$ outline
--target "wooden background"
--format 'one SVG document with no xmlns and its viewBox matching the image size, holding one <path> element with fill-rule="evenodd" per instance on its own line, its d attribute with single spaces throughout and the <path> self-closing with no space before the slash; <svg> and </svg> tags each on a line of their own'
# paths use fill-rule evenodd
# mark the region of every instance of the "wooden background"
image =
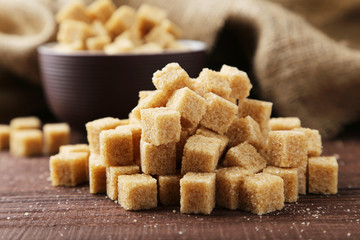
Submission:
<svg viewBox="0 0 360 240">
<path fill-rule="evenodd" d="M 324 142 L 324 154 L 329 155 L 335 154 L 339 156 L 339 194 L 331 196 L 308 195 L 300 197 L 297 203 L 286 204 L 284 209 L 264 216 L 259 216 L 244 212 L 216 208 L 210 216 L 181 214 L 178 207 L 159 207 L 153 210 L 134 212 L 126 211 L 103 195 L 90 195 L 88 186 L 72 188 L 52 187 L 49 181 L 48 157 L 24 158 L 13 157 L 7 152 L 0 152 L 0 239 L 113 239 L 117 238 L 130 239 L 242 239 L 360 239 L 360 130 L 350 131 L 335 140 Z M 74 134 L 72 142 L 79 142 L 84 137 Z"/>
</svg>

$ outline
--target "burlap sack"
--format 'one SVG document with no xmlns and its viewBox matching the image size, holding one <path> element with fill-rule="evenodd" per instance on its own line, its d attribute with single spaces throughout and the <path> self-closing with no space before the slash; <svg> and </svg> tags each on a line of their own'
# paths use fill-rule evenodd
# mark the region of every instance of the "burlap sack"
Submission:
<svg viewBox="0 0 360 240">
<path fill-rule="evenodd" d="M 225 1 L 209 0 L 200 0 L 196 1 L 186 0 L 167 1 L 163 0 L 151 0 L 146 2 L 169 10 L 169 17 L 185 30 L 185 38 L 198 39 L 207 42 L 210 48 L 215 47 L 217 43 L 217 37 L 225 25 L 229 26 L 235 37 L 235 41 L 251 54 L 237 57 L 239 59 L 245 58 L 247 62 L 251 63 L 250 74 L 258 87 L 259 92 L 262 99 L 274 102 L 274 110 L 281 116 L 296 116 L 300 117 L 304 126 L 319 129 L 324 137 L 331 137 L 336 135 L 344 125 L 358 119 L 360 115 L 360 53 L 345 47 L 332 40 L 311 26 L 302 19 L 274 3 L 251 0 L 229 0 Z M 27 7 L 19 17 L 27 14 L 38 17 L 32 21 L 22 22 L 23 28 L 10 41 L 6 33 L 0 33 L 0 67 L 9 69 L 36 82 L 36 61 L 32 57 L 36 46 L 50 38 L 54 27 L 51 11 L 41 7 L 37 4 L 34 9 L 35 2 L 20 1 L 27 2 Z M 14 14 L 4 14 L 0 11 L 0 32 L 4 32 L 3 28 L 4 19 L 14 19 Z M 5 6 L 13 12 L 12 6 L 21 0 L 12 1 L 0 0 L 1 10 Z M 137 7 L 143 2 L 139 0 L 115 1 L 119 4 L 127 4 Z M 11 29 L 17 29 L 15 22 Z M 28 35 L 27 28 L 32 29 Z M 25 39 L 19 36 L 25 34 Z"/>
</svg>

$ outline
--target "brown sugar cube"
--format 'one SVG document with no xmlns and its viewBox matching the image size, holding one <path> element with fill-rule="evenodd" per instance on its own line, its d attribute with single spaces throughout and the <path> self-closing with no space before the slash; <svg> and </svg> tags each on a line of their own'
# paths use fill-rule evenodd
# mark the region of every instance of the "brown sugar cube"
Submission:
<svg viewBox="0 0 360 240">
<path fill-rule="evenodd" d="M 243 71 L 241 71 L 235 67 L 232 67 L 224 64 L 219 72 L 227 76 L 231 91 L 230 97 L 237 99 L 244 99 L 249 96 L 252 86 L 249 79 L 247 74 Z"/>
<path fill-rule="evenodd" d="M 229 149 L 225 157 L 225 159 L 223 163 L 223 166 L 229 167 L 234 166 L 238 166 L 251 171 L 251 172 L 255 173 L 259 172 L 266 167 L 266 160 L 257 152 L 256 148 L 247 142 L 245 142 Z"/>
<path fill-rule="evenodd" d="M 268 153 L 269 155 L 268 164 L 273 166 L 284 167 L 296 167 L 300 166 L 307 161 L 307 144 L 304 133 L 295 131 L 290 131 L 284 130 L 282 131 L 270 131 L 268 139 Z"/>
<path fill-rule="evenodd" d="M 89 157 L 89 185 L 90 193 L 94 194 L 101 193 L 106 193 L 106 167 L 104 162 L 100 156 L 100 155 L 93 153 L 91 153 Z"/>
<path fill-rule="evenodd" d="M 284 182 L 284 192 L 285 202 L 296 202 L 298 198 L 298 178 L 297 169 L 295 168 L 282 168 L 270 166 L 268 166 L 262 171 L 265 173 L 276 175 L 282 178 Z"/>
<path fill-rule="evenodd" d="M 215 206 L 215 194 L 216 182 L 215 184 L 216 174 L 214 173 L 198 173 L 188 172 L 180 181 L 180 211 L 183 213 L 192 213 L 199 214 L 197 213 L 206 214 L 210 214 Z"/>
<path fill-rule="evenodd" d="M 41 126 L 41 122 L 39 118 L 32 116 L 28 116 L 30 117 L 21 117 L 15 118 L 10 121 L 10 129 L 12 130 L 16 130 L 33 129 L 39 129 Z"/>
<path fill-rule="evenodd" d="M 146 4 L 142 4 L 138 10 L 137 13 L 137 24 L 139 31 L 140 29 L 141 36 L 145 36 L 153 27 L 161 23 L 167 16 L 167 12 L 162 9 Z"/>
<path fill-rule="evenodd" d="M 176 39 L 179 39 L 182 35 L 182 30 L 174 23 L 171 20 L 167 19 L 166 19 L 161 22 L 160 26 L 169 33 L 173 35 Z"/>
<path fill-rule="evenodd" d="M 101 21 L 102 23 L 106 23 L 116 9 L 116 8 L 112 1 L 110 0 L 97 0 L 93 2 L 88 6 L 87 11 L 88 14 L 91 19 L 94 20 L 96 19 Z"/>
<path fill-rule="evenodd" d="M 87 137 L 91 151 L 92 151 L 97 154 L 100 154 L 100 139 L 99 141 L 100 136 L 100 132 L 104 130 L 114 129 L 118 126 L 121 125 L 121 121 L 119 119 L 110 117 L 105 117 L 107 118 L 103 118 L 99 119 L 86 123 Z"/>
<path fill-rule="evenodd" d="M 104 52 L 109 55 L 117 54 L 127 52 L 129 52 L 133 50 L 135 46 L 133 42 L 131 40 L 127 39 L 118 39 L 112 43 L 105 46 L 104 48 Z"/>
<path fill-rule="evenodd" d="M 162 175 L 175 174 L 176 170 L 176 143 L 171 143 L 156 145 L 149 143 L 142 139 L 141 138 L 140 144 L 140 148 L 141 168 L 143 173 L 154 175 Z"/>
<path fill-rule="evenodd" d="M 200 95 L 205 96 L 205 94 L 211 92 L 219 96 L 224 98 L 228 98 L 229 97 L 231 93 L 231 89 L 228 80 L 227 76 L 219 72 L 214 71 L 206 68 L 204 68 L 200 73 L 197 80 L 200 85 L 198 89 Z"/>
<path fill-rule="evenodd" d="M 208 93 L 204 95 L 207 103 L 206 111 L 200 123 L 201 125 L 218 133 L 223 134 L 225 133 L 231 124 L 236 115 L 237 109 L 236 105 L 220 97 L 213 93 Z"/>
<path fill-rule="evenodd" d="M 244 118 L 240 118 L 236 117 L 232 122 L 230 126 L 225 134 L 229 139 L 229 146 L 232 147 L 246 141 L 255 147 L 259 151 L 265 147 L 265 140 L 261 132 L 259 125 L 252 117 L 248 116 Z"/>
<path fill-rule="evenodd" d="M 91 21 L 87 13 L 85 3 L 81 0 L 76 0 L 66 5 L 57 13 L 56 18 L 57 23 L 61 23 L 66 20 L 73 20 L 82 21 L 88 23 L 92 22 Z"/>
<path fill-rule="evenodd" d="M 249 176 L 245 178 L 243 186 L 242 186 L 239 204 L 240 209 L 248 211 L 260 215 L 272 212 L 277 210 L 281 210 L 284 206 L 284 182 L 282 178 L 278 176 L 273 175 L 266 173 L 258 173 L 253 176 Z"/>
<path fill-rule="evenodd" d="M 311 157 L 316 157 L 321 155 L 322 151 L 322 144 L 321 135 L 320 135 L 318 130 L 311 129 L 307 128 L 296 128 L 295 131 L 299 131 L 304 133 L 307 141 L 308 156 Z"/>
<path fill-rule="evenodd" d="M 105 166 L 125 166 L 134 164 L 133 151 L 133 144 L 132 133 L 130 129 L 126 128 L 116 128 L 118 129 L 103 130 L 100 134 L 100 157 L 104 160 Z"/>
<path fill-rule="evenodd" d="M 168 100 L 169 96 L 167 93 L 161 90 L 156 90 L 148 95 L 147 97 L 140 101 L 138 105 L 132 110 L 131 115 L 132 113 L 132 118 L 135 118 L 139 120 L 141 119 L 140 111 L 141 109 L 156 108 L 161 107 L 165 107 L 166 104 Z"/>
<path fill-rule="evenodd" d="M 336 194 L 338 190 L 338 164 L 335 156 L 330 156 L 328 157 L 313 157 L 309 158 L 308 167 L 308 184 L 309 190 L 308 188 L 309 193 L 318 194 Z"/>
<path fill-rule="evenodd" d="M 151 94 L 155 92 L 154 90 L 142 90 L 144 91 L 139 91 L 138 96 L 139 94 L 139 101 L 143 100 L 144 99 Z"/>
<path fill-rule="evenodd" d="M 53 186 L 75 186 L 87 182 L 87 168 L 89 156 L 89 153 L 83 152 L 69 152 L 67 153 L 63 153 L 51 156 L 50 159 L 50 175 Z"/>
<path fill-rule="evenodd" d="M 136 162 L 137 160 L 140 161 L 140 143 L 142 128 L 141 130 L 141 125 L 137 124 L 130 124 L 128 125 L 118 126 L 116 129 L 128 128 L 132 133 L 132 137 L 133 153 L 133 158 L 135 161 Z"/>
<path fill-rule="evenodd" d="M 114 41 L 116 41 L 120 39 L 127 39 L 131 41 L 134 45 L 136 47 L 138 47 L 143 45 L 144 43 L 144 41 L 140 35 L 140 34 L 139 30 L 134 27 L 129 28 L 131 29 L 126 30 L 116 37 Z M 136 48 L 133 50 L 134 52 Z"/>
<path fill-rule="evenodd" d="M 183 150 L 187 140 L 192 134 L 193 136 L 193 129 L 187 128 L 182 128 L 180 135 L 180 141 L 176 143 L 176 150 L 177 168 L 181 168 L 181 162 L 183 154 Z"/>
<path fill-rule="evenodd" d="M 217 139 L 221 140 L 221 143 L 219 151 L 220 152 L 220 156 L 222 155 L 229 141 L 228 137 L 224 135 L 219 134 L 207 129 L 203 128 L 200 128 L 196 130 L 196 135 L 201 135 L 207 137 L 213 138 L 217 138 Z"/>
<path fill-rule="evenodd" d="M 126 210 L 136 210 L 151 209 L 157 207 L 157 180 L 148 175 L 144 174 L 136 174 L 132 175 L 120 175 L 118 178 L 118 201 L 121 206 Z"/>
<path fill-rule="evenodd" d="M 163 69 L 156 71 L 153 75 L 152 81 L 155 87 L 160 90 L 164 90 L 166 92 L 171 92 L 185 87 L 189 84 L 190 80 L 190 78 L 186 71 L 183 69 L 181 67 L 178 63 L 168 63 Z"/>
<path fill-rule="evenodd" d="M 292 130 L 296 128 L 300 128 L 301 126 L 301 122 L 299 118 L 295 117 L 281 117 L 277 118 L 271 118 L 269 122 L 270 131 L 281 130 Z"/>
<path fill-rule="evenodd" d="M 118 198 L 118 176 L 123 175 L 128 175 L 135 174 L 139 173 L 139 166 L 133 165 L 131 166 L 111 166 L 106 168 L 106 192 L 108 197 L 112 200 L 117 200 Z"/>
<path fill-rule="evenodd" d="M 145 37 L 146 42 L 151 42 L 155 43 L 159 45 L 163 48 L 167 48 L 170 44 L 176 40 L 174 36 L 168 32 L 163 28 L 161 26 L 157 26 L 153 28 L 152 29 Z"/>
<path fill-rule="evenodd" d="M 180 203 L 180 182 L 181 176 L 179 175 L 163 175 L 165 176 L 160 176 L 159 175 L 158 180 L 159 202 L 163 205 L 167 206 L 168 205 L 179 205 Z"/>
<path fill-rule="evenodd" d="M 245 177 L 253 175 L 254 174 L 250 171 L 240 167 L 232 167 L 228 168 L 224 168 L 217 170 L 216 175 L 216 203 L 218 206 L 234 210 L 238 209 L 239 205 L 239 196 L 241 193 L 242 186 L 244 182 Z"/>
<path fill-rule="evenodd" d="M 60 146 L 65 145 L 69 143 L 70 135 L 70 126 L 66 123 L 56 123 L 54 124 L 45 124 L 43 128 L 44 140 L 44 152 L 48 154 L 55 154 L 59 152 L 59 150 Z"/>
<path fill-rule="evenodd" d="M 251 99 L 243 99 L 245 100 L 239 101 L 239 108 L 238 115 L 241 119 L 241 117 L 251 116 L 255 121 L 259 123 L 260 128 L 265 138 L 267 138 L 269 130 L 269 123 L 270 117 L 272 110 L 273 103 L 269 102 Z"/>
<path fill-rule="evenodd" d="M 206 110 L 206 102 L 204 98 L 197 94 L 193 91 L 186 87 L 175 91 L 168 101 L 166 106 L 172 109 L 180 112 L 181 116 L 181 126 L 187 128 L 191 128 L 197 126 L 199 123 Z"/>
<path fill-rule="evenodd" d="M 61 43 L 70 44 L 78 41 L 83 42 L 88 38 L 93 36 L 93 31 L 90 25 L 80 21 L 70 20 L 66 20 L 60 25 L 59 30 L 57 37 L 57 40 Z"/>
<path fill-rule="evenodd" d="M 24 156 L 22 157 L 38 155 L 42 154 L 43 142 L 42 134 L 41 130 L 35 129 L 29 129 L 25 130 L 19 130 L 11 131 L 10 142 L 10 153 L 14 155 L 15 156 Z"/>
<path fill-rule="evenodd" d="M 183 156 L 182 160 L 181 173 L 184 174 L 188 172 L 214 172 L 220 157 L 220 153 L 219 149 L 221 144 L 221 140 L 216 138 L 212 138 L 199 135 L 192 135 L 187 141 L 184 147 Z"/>
<path fill-rule="evenodd" d="M 120 34 L 131 27 L 135 21 L 136 14 L 136 10 L 133 8 L 129 6 L 124 5 L 120 7 L 119 7 L 111 16 L 108 21 L 107 21 L 105 26 L 108 32 L 112 34 L 112 36 L 116 36 Z"/>
<path fill-rule="evenodd" d="M 151 108 L 147 109 L 141 109 L 141 117 L 142 135 L 141 137 L 143 140 L 155 145 L 167 144 L 168 143 L 177 143 L 180 139 L 181 126 L 180 121 L 180 114 L 178 111 L 167 108 Z"/>
<path fill-rule="evenodd" d="M 9 149 L 9 141 L 10 131 L 10 127 L 8 125 L 0 124 L 0 151 L 3 150 Z"/>
<path fill-rule="evenodd" d="M 108 45 L 111 41 L 110 37 L 108 36 L 94 36 L 96 37 L 91 37 L 87 39 L 86 40 L 86 48 L 87 50 L 96 51 L 102 51 L 106 45 Z"/>
</svg>

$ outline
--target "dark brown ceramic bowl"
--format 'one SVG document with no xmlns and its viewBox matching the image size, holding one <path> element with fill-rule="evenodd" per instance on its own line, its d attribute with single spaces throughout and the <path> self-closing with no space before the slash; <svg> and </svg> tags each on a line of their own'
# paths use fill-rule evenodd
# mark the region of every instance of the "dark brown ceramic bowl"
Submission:
<svg viewBox="0 0 360 240">
<path fill-rule="evenodd" d="M 101 53 L 92 53 L 83 51 L 74 53 L 61 53 L 53 49 L 54 43 L 40 46 L 38 50 L 39 55 L 40 67 L 44 89 L 48 104 L 50 108 L 58 120 L 70 123 L 73 127 L 82 128 L 86 122 L 99 118 L 107 116 L 111 116 L 121 118 L 128 118 L 129 111 L 136 106 L 138 99 L 138 92 L 141 90 L 150 90 L 155 89 L 152 83 L 152 76 L 155 71 L 161 69 L 167 64 L 171 62 L 178 62 L 188 73 L 192 77 L 196 77 L 203 67 L 206 59 L 205 44 L 202 42 L 190 40 L 181 40 L 191 50 L 180 52 L 168 52 L 153 54 L 130 54 L 108 55 Z"/>
</svg>

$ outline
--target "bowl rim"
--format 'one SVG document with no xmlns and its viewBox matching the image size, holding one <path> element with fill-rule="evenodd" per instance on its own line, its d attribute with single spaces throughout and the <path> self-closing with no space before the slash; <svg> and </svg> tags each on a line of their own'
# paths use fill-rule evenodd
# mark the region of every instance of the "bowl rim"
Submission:
<svg viewBox="0 0 360 240">
<path fill-rule="evenodd" d="M 37 48 L 38 53 L 42 55 L 48 55 L 71 56 L 83 56 L 102 57 L 106 56 L 108 57 L 112 57 L 145 56 L 160 56 L 178 54 L 186 54 L 196 52 L 204 52 L 207 50 L 207 46 L 205 42 L 197 40 L 182 39 L 178 41 L 190 49 L 188 50 L 172 50 L 174 51 L 169 50 L 159 53 L 129 53 L 107 54 L 102 51 L 96 51 L 80 50 L 72 52 L 66 52 L 56 51 L 53 47 L 59 42 L 51 42 L 45 43 L 41 45 Z"/>
</svg>

